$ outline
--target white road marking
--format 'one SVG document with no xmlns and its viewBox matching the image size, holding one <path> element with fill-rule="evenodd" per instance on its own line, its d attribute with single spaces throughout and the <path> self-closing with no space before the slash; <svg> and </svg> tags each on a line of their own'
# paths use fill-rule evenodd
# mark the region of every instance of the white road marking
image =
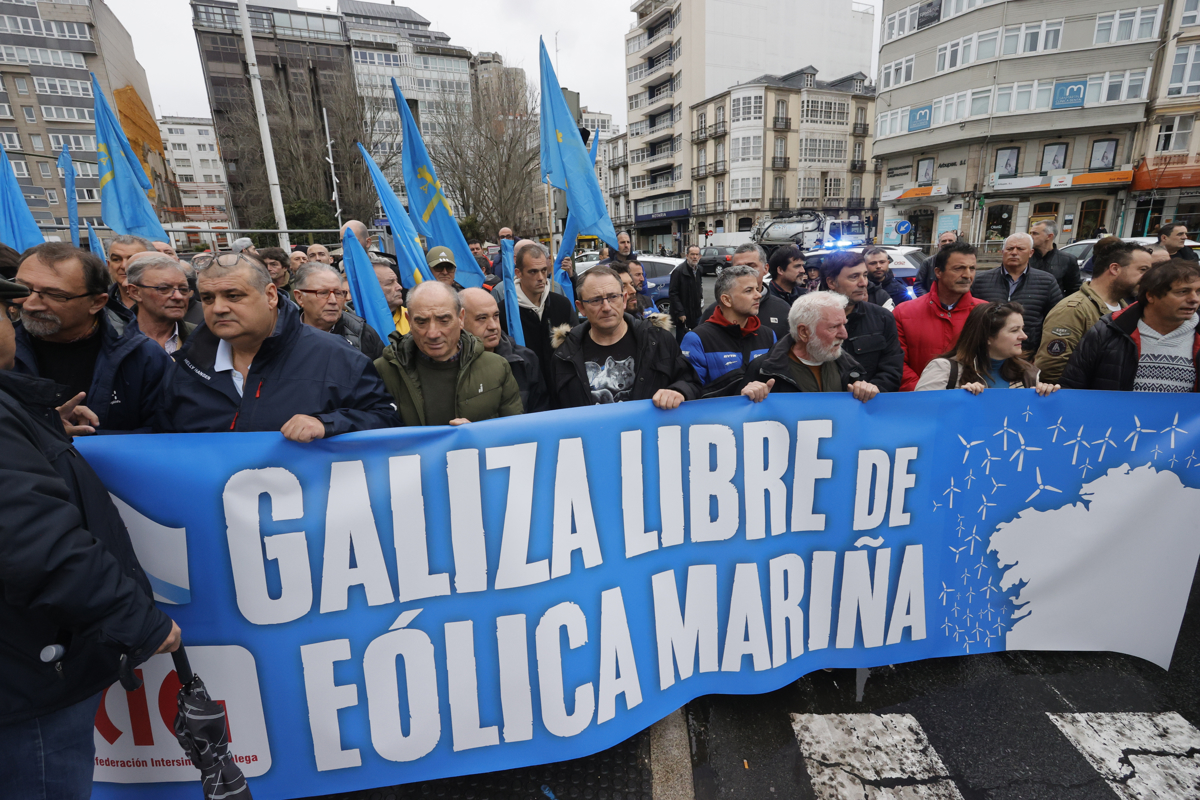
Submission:
<svg viewBox="0 0 1200 800">
<path fill-rule="evenodd" d="M 915 718 L 906 714 L 874 715 L 870 714 L 819 715 L 791 714 L 792 723 L 817 800 L 842 800 L 846 798 L 869 800 L 962 800 L 962 796 Z"/>
<path fill-rule="evenodd" d="M 1163 713 L 1092 713 L 1048 714 L 1049 718 L 1102 776 L 1117 795 L 1128 800 L 1156 800 L 1160 798 L 1193 798 L 1200 795 L 1200 732 L 1176 712 Z"/>
</svg>

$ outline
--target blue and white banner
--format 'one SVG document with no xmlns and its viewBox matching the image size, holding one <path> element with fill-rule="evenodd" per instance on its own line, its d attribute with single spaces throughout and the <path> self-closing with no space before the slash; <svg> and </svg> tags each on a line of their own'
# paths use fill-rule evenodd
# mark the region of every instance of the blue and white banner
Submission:
<svg viewBox="0 0 1200 800">
<path fill-rule="evenodd" d="M 115 496 L 160 601 L 181 626 L 196 671 L 228 709 L 232 748 L 258 800 L 320 795 L 575 758 L 619 743 L 700 694 L 767 692 L 823 667 L 861 667 L 1009 649 L 1110 650 L 1168 665 L 1200 553 L 1200 404 L 1194 396 L 988 390 L 881 396 L 864 405 L 844 395 L 780 395 L 756 405 L 740 398 L 689 403 L 667 412 L 641 401 L 461 426 L 372 432 L 299 446 L 275 434 L 98 437 L 77 442 Z M 197 775 L 170 734 L 177 680 L 165 655 L 141 666 L 145 687 L 134 694 L 108 689 L 95 725 L 97 798 L 193 798 Z"/>
</svg>

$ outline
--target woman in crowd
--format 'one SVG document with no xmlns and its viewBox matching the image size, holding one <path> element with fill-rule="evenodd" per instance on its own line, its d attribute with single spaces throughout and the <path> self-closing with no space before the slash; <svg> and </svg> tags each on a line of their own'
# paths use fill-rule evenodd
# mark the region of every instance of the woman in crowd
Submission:
<svg viewBox="0 0 1200 800">
<path fill-rule="evenodd" d="M 916 391 L 962 388 L 977 395 L 987 388 L 1033 388 L 1043 397 L 1061 388 L 1056 384 L 1046 384 L 1038 380 L 1038 370 L 1024 357 L 1022 346 L 1027 337 L 1023 329 L 1023 307 L 1017 303 L 986 303 L 972 309 L 954 349 L 934 359 L 926 366 L 916 387 Z"/>
</svg>

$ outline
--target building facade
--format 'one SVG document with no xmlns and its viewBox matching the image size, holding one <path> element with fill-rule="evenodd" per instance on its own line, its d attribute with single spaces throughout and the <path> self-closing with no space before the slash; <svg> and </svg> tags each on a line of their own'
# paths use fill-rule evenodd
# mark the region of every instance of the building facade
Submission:
<svg viewBox="0 0 1200 800">
<path fill-rule="evenodd" d="M 0 142 L 7 152 L 32 214 L 40 226 L 67 226 L 69 221 L 63 179 L 55 162 L 64 145 L 71 151 L 76 173 L 76 196 L 81 227 L 85 221 L 102 226 L 93 94 L 89 72 L 94 72 L 154 187 L 151 196 L 161 219 L 172 221 L 167 209 L 178 202 L 164 156 L 163 147 L 149 111 L 153 105 L 144 71 L 134 57 L 131 37 L 103 0 L 75 0 L 55 3 L 4 2 L 0 6 Z M 47 239 L 71 240 L 67 230 L 45 230 Z"/>
<path fill-rule="evenodd" d="M 820 3 L 815 0 L 766 0 L 753 6 L 710 0 L 643 0 L 632 7 L 638 18 L 625 39 L 628 119 L 627 181 L 637 248 L 674 251 L 697 239 L 690 209 L 693 202 L 691 180 L 693 148 L 689 143 L 688 111 L 695 104 L 764 73 L 786 74 L 796 67 L 797 30 L 819 30 L 821 35 L 804 38 L 804 56 L 838 76 L 869 71 L 874 21 L 873 7 L 850 0 Z"/>
<path fill-rule="evenodd" d="M 927 245 L 949 230 L 996 251 L 1005 237 L 1046 219 L 1059 225 L 1059 243 L 1092 236 L 1100 226 L 1112 232 L 1131 226 L 1129 195 L 1156 60 L 1162 58 L 1163 5 L 1129 9 L 1114 0 L 1019 3 L 1008 0 L 939 0 L 917 6 L 898 0 L 884 0 L 874 153 L 882 161 L 881 228 L 882 242 Z"/>
<path fill-rule="evenodd" d="M 692 200 L 691 214 L 699 237 L 709 230 L 716 232 L 750 231 L 759 220 L 788 213 L 797 208 L 815 209 L 830 217 L 869 221 L 876 184 L 869 121 L 874 117 L 874 89 L 862 71 L 829 82 L 818 80 L 816 68 L 809 66 L 782 76 L 764 75 L 694 104 L 689 111 L 691 120 Z"/>
<path fill-rule="evenodd" d="M 181 250 L 228 246 L 237 237 L 231 234 L 209 233 L 239 227 L 230 215 L 231 203 L 224 168 L 212 119 L 205 118 L 168 116 L 158 119 L 159 131 L 168 156 L 168 163 L 174 173 L 181 204 L 171 210 L 182 220 L 176 225 L 188 229 L 187 234 L 173 234 L 174 246 Z"/>
</svg>

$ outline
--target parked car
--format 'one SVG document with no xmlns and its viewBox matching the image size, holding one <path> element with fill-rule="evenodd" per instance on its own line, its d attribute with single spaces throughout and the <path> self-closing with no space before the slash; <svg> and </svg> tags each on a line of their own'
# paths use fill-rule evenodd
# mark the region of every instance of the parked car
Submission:
<svg viewBox="0 0 1200 800">
<path fill-rule="evenodd" d="M 928 257 L 919 247 L 882 245 L 877 247 L 887 252 L 892 261 L 890 268 L 893 275 L 907 286 L 909 295 L 915 298 L 915 286 L 919 269 Z M 869 246 L 854 246 L 835 250 L 827 249 L 809 251 L 805 255 L 805 263 L 806 269 L 813 266 L 819 266 L 826 256 L 835 252 L 861 252 Z"/>
<path fill-rule="evenodd" d="M 729 264 L 736 250 L 736 246 L 707 246 L 701 248 L 701 257 L 699 263 L 699 267 L 702 275 L 716 275 L 719 268 Z"/>
<path fill-rule="evenodd" d="M 577 270 L 586 265 L 591 265 L 597 263 L 600 259 L 598 251 L 584 251 L 574 257 L 574 262 Z"/>
<path fill-rule="evenodd" d="M 660 310 L 665 313 L 669 310 L 669 286 L 671 272 L 679 265 L 685 263 L 685 259 L 670 257 L 650 256 L 641 256 L 638 262 L 643 266 L 646 282 L 645 292 L 652 298 Z"/>
<path fill-rule="evenodd" d="M 1081 271 L 1089 275 L 1092 271 L 1091 258 L 1092 249 L 1099 239 L 1088 239 L 1078 241 L 1059 248 L 1063 252 L 1075 256 L 1079 262 Z M 1144 246 L 1155 245 L 1158 241 L 1158 237 L 1122 237 L 1123 241 L 1136 243 Z M 1195 250 L 1200 249 L 1200 242 L 1188 239 L 1185 245 Z"/>
</svg>

